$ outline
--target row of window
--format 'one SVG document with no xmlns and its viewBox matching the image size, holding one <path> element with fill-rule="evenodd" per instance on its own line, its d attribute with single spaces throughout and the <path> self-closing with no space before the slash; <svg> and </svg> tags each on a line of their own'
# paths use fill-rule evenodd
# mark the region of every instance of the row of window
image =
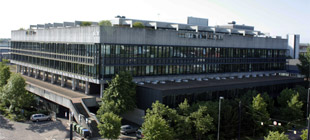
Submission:
<svg viewBox="0 0 310 140">
<path fill-rule="evenodd" d="M 18 42 L 12 41 L 11 44 L 11 48 L 14 49 L 21 49 L 25 50 L 38 51 L 52 53 L 62 54 L 71 55 L 82 56 L 93 57 L 99 55 L 99 44 L 79 44 L 59 43 L 48 43 L 28 42 Z"/>
<path fill-rule="evenodd" d="M 21 55 L 12 54 L 11 56 L 13 60 L 34 64 L 40 66 L 51 68 L 59 70 L 86 76 L 92 77 L 96 79 L 99 79 L 99 65 L 91 64 L 93 65 L 87 65 L 76 63 L 66 62 L 48 59 L 34 57 Z"/>
<path fill-rule="evenodd" d="M 242 72 L 261 71 L 280 70 L 284 70 L 285 68 L 285 63 L 258 63 L 254 64 L 205 64 L 183 65 L 157 65 L 135 66 L 103 66 L 105 67 L 101 71 L 105 78 L 109 78 L 118 73 L 122 71 L 129 71 L 134 76 L 145 76 L 166 75 L 188 74 L 202 74 L 215 73 L 236 72 Z"/>
<path fill-rule="evenodd" d="M 179 46 L 153 46 L 131 45 L 113 45 L 105 44 L 102 49 L 103 54 L 105 58 L 163 58 L 284 58 L 287 50 L 281 49 L 253 49 L 231 48 L 209 47 L 201 47 Z"/>
</svg>

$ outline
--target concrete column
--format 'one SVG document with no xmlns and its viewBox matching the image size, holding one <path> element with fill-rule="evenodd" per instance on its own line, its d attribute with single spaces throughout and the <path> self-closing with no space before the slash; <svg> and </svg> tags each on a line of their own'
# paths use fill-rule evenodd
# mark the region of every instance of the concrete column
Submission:
<svg viewBox="0 0 310 140">
<path fill-rule="evenodd" d="M 104 97 L 103 96 L 104 90 L 104 84 L 102 82 L 100 85 L 100 98 Z"/>
<path fill-rule="evenodd" d="M 40 74 L 40 70 L 36 69 L 35 72 L 35 77 L 37 80 Z"/>
<path fill-rule="evenodd" d="M 46 79 L 46 75 L 45 77 L 46 73 L 47 72 L 43 71 L 42 78 L 43 81 L 47 80 Z"/>
<path fill-rule="evenodd" d="M 88 85 L 89 87 L 89 82 L 87 81 L 85 81 L 85 94 L 87 94 L 88 96 L 89 92 L 89 88 Z"/>
<path fill-rule="evenodd" d="M 61 76 L 61 86 L 64 87 L 65 85 L 65 78 L 62 74 Z"/>
<path fill-rule="evenodd" d="M 18 65 L 16 65 L 16 73 L 19 73 L 20 69 L 20 66 Z"/>
<path fill-rule="evenodd" d="M 21 66 L 21 73 L 23 76 L 24 72 L 24 68 L 25 67 Z"/>
<path fill-rule="evenodd" d="M 73 91 L 76 90 L 76 79 L 73 79 L 72 77 L 72 89 Z"/>
<path fill-rule="evenodd" d="M 53 74 L 51 74 L 51 83 L 54 84 L 55 80 L 55 75 Z"/>
<path fill-rule="evenodd" d="M 31 68 L 29 67 L 28 66 L 27 71 L 28 76 L 31 76 Z"/>
</svg>

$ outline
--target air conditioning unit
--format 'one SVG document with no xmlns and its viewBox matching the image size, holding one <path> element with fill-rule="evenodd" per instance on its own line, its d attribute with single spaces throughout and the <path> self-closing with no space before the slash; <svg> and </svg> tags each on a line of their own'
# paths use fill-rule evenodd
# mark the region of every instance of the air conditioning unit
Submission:
<svg viewBox="0 0 310 140">
<path fill-rule="evenodd" d="M 158 82 L 157 81 L 153 81 L 152 84 L 157 84 Z"/>
<path fill-rule="evenodd" d="M 230 79 L 234 79 L 234 77 L 232 76 L 230 77 L 228 78 Z"/>
<path fill-rule="evenodd" d="M 214 78 L 217 80 L 218 80 L 222 79 L 219 77 Z"/>
<path fill-rule="evenodd" d="M 259 74 L 259 77 L 263 77 L 263 74 Z"/>
<path fill-rule="evenodd" d="M 226 80 L 226 77 L 223 77 L 220 79 L 225 80 Z"/>
<path fill-rule="evenodd" d="M 160 81 L 161 84 L 165 84 L 167 82 L 163 81 Z"/>
<path fill-rule="evenodd" d="M 203 78 L 203 81 L 208 81 L 208 78 Z"/>
<path fill-rule="evenodd" d="M 176 79 L 175 82 L 180 83 L 181 83 L 181 80 L 183 79 Z"/>
<path fill-rule="evenodd" d="M 257 77 L 257 75 L 256 74 L 252 74 L 252 77 Z"/>
<path fill-rule="evenodd" d="M 150 83 L 152 82 L 148 80 L 147 82 L 146 80 L 146 83 Z"/>
<path fill-rule="evenodd" d="M 197 81 L 202 81 L 202 78 L 196 78 Z"/>
<path fill-rule="evenodd" d="M 181 81 L 185 82 L 189 82 L 188 81 L 187 79 L 185 79 Z"/>
<path fill-rule="evenodd" d="M 241 79 L 243 78 L 243 75 L 238 75 L 238 78 Z"/>
<path fill-rule="evenodd" d="M 250 78 L 250 75 L 247 75 L 244 77 L 249 78 Z"/>
</svg>

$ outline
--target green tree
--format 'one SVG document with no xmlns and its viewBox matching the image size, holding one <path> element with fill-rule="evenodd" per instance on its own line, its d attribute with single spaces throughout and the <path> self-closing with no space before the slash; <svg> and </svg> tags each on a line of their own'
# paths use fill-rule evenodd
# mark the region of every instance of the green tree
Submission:
<svg viewBox="0 0 310 140">
<path fill-rule="evenodd" d="M 299 98 L 299 94 L 297 93 L 298 94 L 294 94 L 289 101 L 287 101 L 288 106 L 285 108 L 284 108 L 282 112 L 283 112 L 286 119 L 290 121 L 295 121 L 293 120 L 301 119 L 303 115 L 303 111 L 301 109 L 303 105 L 303 103 L 297 98 Z"/>
<path fill-rule="evenodd" d="M 108 113 L 104 113 L 100 118 L 100 123 L 98 124 L 99 134 L 102 135 L 103 138 L 113 139 L 117 139 L 119 137 L 121 128 L 121 118 L 117 115 L 111 112 L 106 112 Z"/>
<path fill-rule="evenodd" d="M 252 110 L 253 120 L 255 125 L 254 126 L 254 132 L 256 131 L 260 132 L 264 134 L 266 129 L 268 128 L 264 127 L 266 128 L 263 127 L 267 125 L 262 126 L 261 123 L 261 122 L 265 122 L 263 123 L 268 125 L 270 116 L 267 110 L 267 105 L 263 98 L 262 99 L 261 94 L 259 94 L 255 97 L 253 97 L 252 106 Z"/>
<path fill-rule="evenodd" d="M 201 106 L 197 111 L 190 114 L 190 117 L 192 121 L 193 125 L 195 129 L 195 133 L 196 139 L 200 139 L 199 140 L 207 138 L 205 136 L 205 134 L 213 129 L 214 129 L 213 123 L 213 118 L 209 115 L 207 111 L 207 107 L 205 106 Z"/>
<path fill-rule="evenodd" d="M 82 21 L 81 24 L 81 26 L 91 26 L 93 24 L 90 22 L 86 21 Z"/>
<path fill-rule="evenodd" d="M 185 99 L 184 102 L 180 103 L 178 107 L 178 111 L 177 109 L 178 113 L 178 114 L 182 115 L 187 116 L 190 114 L 190 106 L 187 101 L 187 99 Z"/>
<path fill-rule="evenodd" d="M 143 23 L 141 22 L 135 22 L 134 24 L 133 22 L 133 27 L 140 28 L 144 28 L 145 27 Z"/>
<path fill-rule="evenodd" d="M 99 26 L 112 26 L 111 22 L 108 20 L 103 20 L 99 22 Z"/>
<path fill-rule="evenodd" d="M 104 114 L 106 112 L 112 112 L 116 114 L 124 113 L 124 112 L 132 110 L 136 107 L 136 100 L 135 95 L 136 97 L 136 92 L 135 87 L 136 87 L 135 83 L 132 82 L 132 77 L 129 73 L 121 72 L 122 73 L 116 75 L 108 84 L 109 86 L 104 92 L 104 94 L 102 100 L 102 104 L 99 109 L 97 113 L 100 117 L 100 114 Z"/>
<path fill-rule="evenodd" d="M 268 133 L 267 137 L 264 137 L 264 140 L 289 140 L 288 136 L 283 133 L 285 132 L 279 133 L 278 131 L 272 132 L 274 131 L 269 131 L 269 135 Z"/>
<path fill-rule="evenodd" d="M 310 47 L 307 48 L 307 53 L 306 51 L 305 55 L 299 55 L 299 58 L 300 64 L 297 64 L 297 66 L 301 74 L 306 76 L 306 77 L 309 81 L 309 71 L 310 55 Z"/>
<path fill-rule="evenodd" d="M 24 79 L 21 75 L 17 74 L 12 74 L 8 81 L 8 82 L 3 88 L 2 93 L 3 99 L 4 99 L 9 102 L 10 107 L 9 108 L 9 112 L 14 113 L 18 113 L 21 111 L 18 109 L 28 108 L 33 102 L 34 101 L 33 96 L 32 94 L 27 92 L 25 88 L 26 84 Z"/>
<path fill-rule="evenodd" d="M 288 104 L 287 103 L 291 98 L 295 93 L 296 95 L 296 91 L 292 90 L 294 89 L 289 89 L 287 88 L 283 90 L 282 90 L 280 94 L 277 99 L 278 103 L 281 107 L 286 107 Z"/>
<path fill-rule="evenodd" d="M 1 62 L 0 65 L 0 88 L 7 84 L 8 79 L 9 79 L 11 74 L 10 69 L 8 66 Z"/>
<path fill-rule="evenodd" d="M 165 119 L 164 119 L 158 115 L 154 114 L 153 115 L 149 115 L 149 116 L 145 118 L 145 122 L 142 124 L 142 128 L 144 136 L 144 138 L 142 139 L 149 140 L 173 140 L 173 129 L 169 127 L 169 126 Z"/>
<path fill-rule="evenodd" d="M 302 140 L 307 140 L 308 130 L 309 129 L 306 129 L 302 130 L 302 135 L 300 136 Z"/>
</svg>

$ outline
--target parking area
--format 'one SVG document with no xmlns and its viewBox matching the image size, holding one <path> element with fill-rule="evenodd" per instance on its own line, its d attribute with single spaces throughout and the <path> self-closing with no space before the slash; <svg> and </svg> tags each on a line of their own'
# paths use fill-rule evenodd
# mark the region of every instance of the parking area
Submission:
<svg viewBox="0 0 310 140">
<path fill-rule="evenodd" d="M 69 140 L 70 132 L 69 134 L 68 120 L 62 119 L 57 119 L 57 121 L 53 121 L 31 122 L 31 121 L 20 123 L 22 122 L 17 122 L 11 121 L 5 118 L 0 114 L 0 140 Z M 73 134 L 75 140 L 80 140 L 79 136 L 77 134 Z"/>
</svg>

